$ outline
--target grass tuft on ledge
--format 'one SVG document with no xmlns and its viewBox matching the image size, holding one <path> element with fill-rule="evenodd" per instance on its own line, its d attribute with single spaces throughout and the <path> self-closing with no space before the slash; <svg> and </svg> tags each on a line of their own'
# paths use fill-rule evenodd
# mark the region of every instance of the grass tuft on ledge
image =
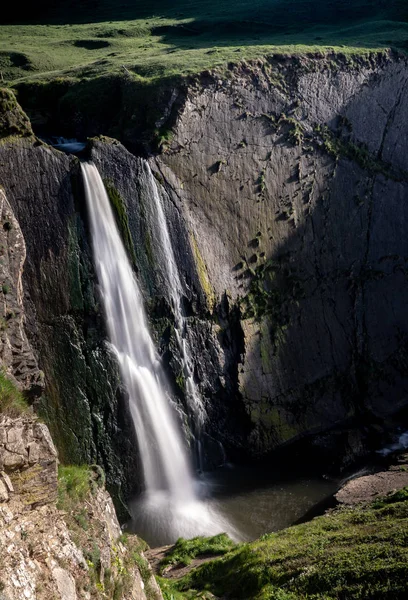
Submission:
<svg viewBox="0 0 408 600">
<path fill-rule="evenodd" d="M 179 538 L 176 543 L 167 553 L 165 557 L 160 563 L 160 572 L 163 573 L 167 566 L 186 566 L 190 564 L 194 558 L 201 556 L 222 555 L 235 548 L 236 544 L 224 533 L 210 538 L 206 538 L 200 536 L 190 539 Z"/>
<path fill-rule="evenodd" d="M 11 380 L 7 378 L 6 374 L 2 371 L 0 371 L 0 416 L 3 415 L 14 418 L 23 414 L 28 410 L 28 406 L 22 394 Z"/>
</svg>

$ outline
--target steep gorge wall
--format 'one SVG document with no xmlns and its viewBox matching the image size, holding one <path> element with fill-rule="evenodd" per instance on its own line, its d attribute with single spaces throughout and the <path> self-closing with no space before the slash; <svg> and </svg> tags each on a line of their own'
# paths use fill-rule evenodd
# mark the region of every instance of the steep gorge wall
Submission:
<svg viewBox="0 0 408 600">
<path fill-rule="evenodd" d="M 235 411 L 243 408 L 250 433 L 244 448 L 249 455 L 258 456 L 307 434 L 317 434 L 315 445 L 334 457 L 341 447 L 346 454 L 363 452 L 365 437 L 382 425 L 383 419 L 407 405 L 407 277 L 408 242 L 406 237 L 408 182 L 406 137 L 408 101 L 408 71 L 406 58 L 378 54 L 362 60 L 335 55 L 297 58 L 273 57 L 253 64 L 231 65 L 228 73 L 206 73 L 191 86 L 177 120 L 169 146 L 155 161 L 166 186 L 176 195 L 207 273 L 209 290 L 219 300 L 227 294 L 230 304 L 240 306 L 244 346 L 237 374 L 239 393 L 235 399 Z M 228 438 L 228 424 L 217 431 L 222 439 Z M 339 432 L 324 436 L 331 428 Z"/>
</svg>

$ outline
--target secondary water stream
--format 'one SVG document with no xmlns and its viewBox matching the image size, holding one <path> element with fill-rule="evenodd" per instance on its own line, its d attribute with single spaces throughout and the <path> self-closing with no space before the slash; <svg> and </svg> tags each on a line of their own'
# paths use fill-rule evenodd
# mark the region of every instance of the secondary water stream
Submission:
<svg viewBox="0 0 408 600">
<path fill-rule="evenodd" d="M 194 480 L 187 452 L 182 439 L 180 425 L 170 403 L 165 375 L 150 334 L 143 305 L 143 299 L 120 236 L 112 209 L 100 175 L 94 164 L 83 162 L 82 167 L 85 191 L 90 219 L 94 258 L 111 346 L 117 357 L 123 382 L 129 395 L 130 408 L 137 436 L 143 469 L 145 493 L 139 501 L 138 512 L 143 518 L 145 526 L 169 539 L 175 540 L 180 536 L 209 535 L 227 530 L 232 536 L 238 537 L 232 526 L 218 513 L 215 507 L 200 499 L 200 486 Z"/>
<path fill-rule="evenodd" d="M 194 380 L 193 363 L 192 354 L 188 337 L 188 327 L 182 306 L 183 288 L 171 241 L 165 216 L 157 185 L 148 163 L 145 162 L 148 176 L 147 184 L 150 200 L 150 209 L 152 213 L 151 229 L 155 235 L 154 239 L 155 243 L 153 251 L 161 265 L 166 276 L 164 283 L 174 313 L 176 337 L 183 365 L 187 401 L 195 428 L 198 433 L 205 420 L 205 410 Z"/>
</svg>

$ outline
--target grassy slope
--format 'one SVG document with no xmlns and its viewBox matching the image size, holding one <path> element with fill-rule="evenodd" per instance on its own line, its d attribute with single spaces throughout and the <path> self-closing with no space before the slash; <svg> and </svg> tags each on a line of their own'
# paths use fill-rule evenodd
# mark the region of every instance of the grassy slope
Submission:
<svg viewBox="0 0 408 600">
<path fill-rule="evenodd" d="M 220 559 L 206 563 L 194 570 L 177 582 L 161 579 L 161 583 L 166 599 L 206 598 L 205 591 L 210 591 L 219 597 L 235 600 L 345 600 L 362 599 L 395 600 L 408 598 L 408 488 L 368 507 L 340 509 L 306 523 L 276 533 L 264 535 L 259 541 L 240 545 Z"/>
<path fill-rule="evenodd" d="M 89 1 L 67 0 L 57 3 L 57 8 L 36 12 L 36 24 L 15 24 L 0 26 L 0 70 L 6 83 L 20 79 L 67 77 L 93 77 L 103 74 L 124 72 L 123 66 L 139 78 L 148 79 L 170 75 L 192 73 L 233 60 L 249 58 L 272 52 L 301 52 L 335 47 L 347 51 L 359 52 L 392 45 L 405 48 L 408 38 L 408 10 L 402 0 L 319 0 L 242 0 L 233 3 L 229 0 L 154 0 L 148 3 L 126 0 L 119 4 L 110 0 Z"/>
</svg>

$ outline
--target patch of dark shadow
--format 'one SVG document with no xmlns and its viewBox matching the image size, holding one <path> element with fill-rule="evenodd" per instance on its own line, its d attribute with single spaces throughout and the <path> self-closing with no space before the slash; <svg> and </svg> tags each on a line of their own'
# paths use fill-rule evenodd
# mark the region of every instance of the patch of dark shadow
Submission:
<svg viewBox="0 0 408 600">
<path fill-rule="evenodd" d="M 152 35 L 159 36 L 165 36 L 169 38 L 194 37 L 202 35 L 207 35 L 216 36 L 222 39 L 226 37 L 243 36 L 248 37 L 248 35 L 270 35 L 272 30 L 274 33 L 281 32 L 285 32 L 288 26 L 286 21 L 285 25 L 279 25 L 275 23 L 249 20 L 232 20 L 228 19 L 215 23 L 212 21 L 197 21 L 193 23 L 185 24 L 157 26 L 151 29 Z"/>
<path fill-rule="evenodd" d="M 257 263 L 258 259 L 258 256 L 255 254 L 254 254 L 250 257 L 249 262 L 249 263 L 253 264 Z"/>
<path fill-rule="evenodd" d="M 31 68 L 31 64 L 29 59 L 25 54 L 17 52 L 0 52 L 0 64 L 6 61 L 11 65 L 15 67 L 27 68 Z"/>
<path fill-rule="evenodd" d="M 142 37 L 148 34 L 151 30 L 147 27 L 130 27 L 132 28 L 120 29 L 109 29 L 103 30 L 95 34 L 95 37 L 100 38 L 109 38 L 126 37 L 131 38 L 138 37 Z"/>
<path fill-rule="evenodd" d="M 217 161 L 207 169 L 209 173 L 214 174 L 216 174 L 220 172 L 222 168 L 226 163 L 225 159 L 222 159 Z"/>
<path fill-rule="evenodd" d="M 242 270 L 244 266 L 244 265 L 243 261 L 241 261 L 235 265 L 232 269 L 232 271 L 236 272 Z"/>
<path fill-rule="evenodd" d="M 248 243 L 248 247 L 254 248 L 258 248 L 260 244 L 260 241 L 258 237 L 257 237 L 253 239 Z"/>
<path fill-rule="evenodd" d="M 147 77 L 152 76 L 156 74 L 159 76 L 165 76 L 167 66 L 163 65 L 153 64 L 155 65 L 136 65 L 132 67 L 129 67 L 129 70 L 138 75 L 142 77 Z"/>
<path fill-rule="evenodd" d="M 288 212 L 284 211 L 277 216 L 275 220 L 278 221 L 287 221 L 289 218 Z"/>
<path fill-rule="evenodd" d="M 207 29 L 200 26 L 188 25 L 180 24 L 178 25 L 166 25 L 153 27 L 151 30 L 151 34 L 154 36 L 164 36 L 187 37 L 192 37 L 200 35 Z"/>
<path fill-rule="evenodd" d="M 401 40 L 399 41 L 393 41 L 381 42 L 384 44 L 388 46 L 395 47 L 405 50 L 408 50 L 408 40 Z"/>
<path fill-rule="evenodd" d="M 105 40 L 76 40 L 73 45 L 76 47 L 92 50 L 100 49 L 110 47 L 111 43 Z"/>
</svg>

